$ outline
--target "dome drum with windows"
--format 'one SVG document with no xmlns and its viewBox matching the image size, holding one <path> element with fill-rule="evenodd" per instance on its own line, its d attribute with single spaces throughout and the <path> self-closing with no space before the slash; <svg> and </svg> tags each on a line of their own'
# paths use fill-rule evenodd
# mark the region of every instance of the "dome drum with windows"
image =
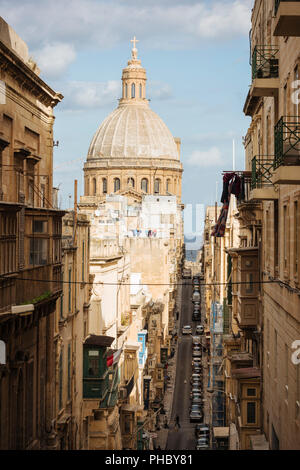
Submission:
<svg viewBox="0 0 300 470">
<path fill-rule="evenodd" d="M 182 164 L 180 162 L 180 139 L 173 137 L 170 131 L 161 118 L 150 109 L 146 94 L 146 71 L 137 57 L 136 38 L 134 38 L 131 59 L 122 74 L 122 97 L 119 101 L 119 106 L 105 119 L 96 132 L 91 142 L 84 167 L 85 179 L 85 197 L 92 197 L 100 198 L 107 194 L 114 193 L 122 194 L 129 190 L 133 190 L 140 194 L 147 194 L 176 195 L 180 203 L 181 195 Z"/>
</svg>

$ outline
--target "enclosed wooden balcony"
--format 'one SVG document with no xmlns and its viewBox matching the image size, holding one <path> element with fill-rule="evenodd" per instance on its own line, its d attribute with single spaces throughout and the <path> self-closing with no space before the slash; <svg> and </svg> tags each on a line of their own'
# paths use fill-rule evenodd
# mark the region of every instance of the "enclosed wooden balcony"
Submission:
<svg viewBox="0 0 300 470">
<path fill-rule="evenodd" d="M 274 173 L 272 179 L 273 184 L 300 184 L 300 118 L 291 116 L 282 116 L 275 127 L 275 148 L 274 169 Z"/>
<path fill-rule="evenodd" d="M 300 36 L 300 1 L 298 0 L 291 1 L 287 0 L 275 0 L 275 22 L 273 34 L 275 36 Z"/>
<path fill-rule="evenodd" d="M 240 328 L 243 329 L 255 329 L 258 323 L 259 318 L 258 314 L 259 306 L 259 302 L 258 298 L 259 292 L 259 252 L 257 247 L 248 247 L 244 248 L 230 249 L 230 254 L 237 256 L 237 283 L 235 286 L 235 294 L 237 298 L 237 301 L 233 310 L 233 315 L 236 319 Z"/>
</svg>

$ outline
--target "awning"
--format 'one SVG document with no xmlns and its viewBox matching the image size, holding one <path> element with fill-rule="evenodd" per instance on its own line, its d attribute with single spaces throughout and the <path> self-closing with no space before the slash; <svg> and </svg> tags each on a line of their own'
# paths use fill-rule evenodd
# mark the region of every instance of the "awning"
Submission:
<svg viewBox="0 0 300 470">
<path fill-rule="evenodd" d="M 110 347 L 113 342 L 115 339 L 115 338 L 107 336 L 89 335 L 86 339 L 84 343 L 84 345 L 93 346 L 106 347 Z"/>
<path fill-rule="evenodd" d="M 229 437 L 229 427 L 214 427 L 213 429 L 214 437 L 217 438 L 225 438 Z"/>
</svg>

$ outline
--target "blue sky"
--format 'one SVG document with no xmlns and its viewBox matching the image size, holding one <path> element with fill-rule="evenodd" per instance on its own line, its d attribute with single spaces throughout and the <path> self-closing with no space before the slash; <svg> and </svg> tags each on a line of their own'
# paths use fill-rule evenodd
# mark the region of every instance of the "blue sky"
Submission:
<svg viewBox="0 0 300 470">
<path fill-rule="evenodd" d="M 181 159 L 184 166 L 183 185 L 183 203 L 188 204 L 211 204 L 215 202 L 217 180 L 221 197 L 222 170 L 232 170 L 232 139 L 236 141 L 236 169 L 244 169 L 244 155 L 242 140 L 250 123 L 242 111 L 250 82 L 249 49 L 249 35 L 252 0 L 195 1 L 185 0 L 63 0 L 59 2 L 52 0 L 0 0 L 0 14 L 28 44 L 30 53 L 41 69 L 41 77 L 52 87 L 66 97 L 55 109 L 56 120 L 54 130 L 55 140 L 59 140 L 59 147 L 54 148 L 54 185 L 60 185 L 60 198 L 63 207 L 68 207 L 74 179 L 79 180 L 79 193 L 83 194 L 83 176 L 82 167 L 92 137 L 103 120 L 117 105 L 117 100 L 120 96 L 122 70 L 130 57 L 131 39 L 135 34 L 139 40 L 138 55 L 147 71 L 147 97 L 151 99 L 150 106 L 166 123 L 173 135 L 182 139 L 182 150 Z"/>
</svg>

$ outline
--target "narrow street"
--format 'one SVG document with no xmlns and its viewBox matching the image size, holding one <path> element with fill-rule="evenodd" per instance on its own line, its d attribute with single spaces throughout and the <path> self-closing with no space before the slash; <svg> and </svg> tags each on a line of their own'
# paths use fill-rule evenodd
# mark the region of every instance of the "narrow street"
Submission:
<svg viewBox="0 0 300 470">
<path fill-rule="evenodd" d="M 189 415 L 190 399 L 190 381 L 192 370 L 192 339 L 191 335 L 182 335 L 182 326 L 191 324 L 194 334 L 196 326 L 200 322 L 192 322 L 192 316 L 193 306 L 191 299 L 193 290 L 192 285 L 192 279 L 183 280 L 182 293 L 182 306 L 180 320 L 177 358 L 176 373 L 176 378 L 171 418 L 169 425 L 170 427 L 167 441 L 166 450 L 191 450 L 195 449 L 195 437 L 194 435 L 195 423 L 190 423 Z M 176 414 L 180 419 L 180 428 L 178 431 L 174 427 Z M 206 376 L 204 379 L 206 384 L 207 379 Z"/>
</svg>

